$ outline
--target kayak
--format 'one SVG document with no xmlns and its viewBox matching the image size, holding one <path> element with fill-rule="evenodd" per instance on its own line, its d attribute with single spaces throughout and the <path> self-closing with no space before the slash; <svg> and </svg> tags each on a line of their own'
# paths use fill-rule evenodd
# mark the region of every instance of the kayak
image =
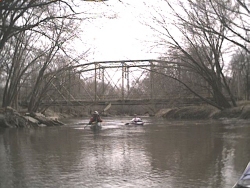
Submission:
<svg viewBox="0 0 250 188">
<path fill-rule="evenodd" d="M 136 125 L 144 125 L 144 122 L 142 121 L 134 121 L 132 122 L 131 123 L 131 124 Z"/>
<path fill-rule="evenodd" d="M 132 121 L 129 123 L 124 124 L 126 125 L 144 125 L 144 122 L 142 121 Z"/>
<path fill-rule="evenodd" d="M 234 188 L 249 188 L 250 186 L 250 162 L 249 162 L 243 173 L 238 181 L 233 187 Z"/>
<path fill-rule="evenodd" d="M 95 130 L 100 130 L 102 127 L 101 122 L 95 122 L 90 125 L 90 129 Z"/>
</svg>

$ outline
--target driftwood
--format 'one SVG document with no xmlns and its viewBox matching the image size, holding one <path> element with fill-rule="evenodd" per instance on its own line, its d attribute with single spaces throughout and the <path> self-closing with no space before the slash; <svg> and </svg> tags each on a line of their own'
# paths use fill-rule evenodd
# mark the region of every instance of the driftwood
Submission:
<svg viewBox="0 0 250 188">
<path fill-rule="evenodd" d="M 43 124 L 49 126 L 55 126 L 64 125 L 63 123 L 56 119 L 46 118 L 44 115 L 37 113 L 33 114 L 31 114 L 31 118 L 32 117 L 39 121 L 39 124 Z"/>
</svg>

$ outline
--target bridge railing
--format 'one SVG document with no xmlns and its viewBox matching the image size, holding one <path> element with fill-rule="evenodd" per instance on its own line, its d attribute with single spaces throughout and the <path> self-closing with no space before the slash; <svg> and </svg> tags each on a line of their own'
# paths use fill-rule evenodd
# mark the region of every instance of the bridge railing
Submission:
<svg viewBox="0 0 250 188">
<path fill-rule="evenodd" d="M 145 99 L 168 99 L 171 97 L 167 95 L 156 95 L 152 97 L 148 94 L 146 94 L 142 95 L 144 94 L 136 96 L 124 96 L 124 97 L 116 95 L 98 95 L 96 98 L 92 97 L 86 95 L 86 96 L 84 95 L 80 97 L 75 98 L 75 100 L 89 100 L 93 101 L 95 100 L 99 101 L 104 100 L 128 100 L 132 99 L 130 100 L 136 99 L 134 100 Z"/>
</svg>

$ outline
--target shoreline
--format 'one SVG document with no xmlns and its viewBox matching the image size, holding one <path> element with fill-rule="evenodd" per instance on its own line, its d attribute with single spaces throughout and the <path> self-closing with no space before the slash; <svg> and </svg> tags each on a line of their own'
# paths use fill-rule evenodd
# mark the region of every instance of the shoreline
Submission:
<svg viewBox="0 0 250 188">
<path fill-rule="evenodd" d="M 229 109 L 226 109 L 221 111 L 214 107 L 206 105 L 195 106 L 191 106 L 178 108 L 167 108 L 159 110 L 155 115 L 155 117 L 159 117 L 172 120 L 197 120 L 220 119 L 224 118 L 233 119 L 250 119 L 250 104 L 242 104 L 237 107 L 233 107 Z M 27 113 L 23 115 L 19 113 L 14 109 L 9 107 L 0 110 L 0 127 L 5 128 L 34 127 L 57 126 L 61 126 L 65 124 L 58 120 L 66 118 L 71 118 L 75 117 L 74 115 L 57 113 L 52 111 L 47 112 L 45 115 L 38 113 L 31 114 L 27 114 Z"/>
<path fill-rule="evenodd" d="M 214 107 L 208 106 L 202 105 L 204 106 L 193 106 L 178 108 L 161 109 L 155 116 L 158 117 L 162 117 L 167 119 L 186 120 L 193 120 L 212 119 L 231 118 L 246 119 L 250 119 L 250 105 L 239 106 L 237 107 L 233 107 L 229 109 L 225 109 L 221 111 Z"/>
</svg>

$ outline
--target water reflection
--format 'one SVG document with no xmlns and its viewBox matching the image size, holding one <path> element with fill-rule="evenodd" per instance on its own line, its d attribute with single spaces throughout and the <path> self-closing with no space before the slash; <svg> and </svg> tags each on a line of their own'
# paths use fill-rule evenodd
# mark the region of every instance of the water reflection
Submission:
<svg viewBox="0 0 250 188">
<path fill-rule="evenodd" d="M 0 130 L 0 187 L 200 187 L 223 188 L 232 187 L 241 174 L 249 160 L 250 149 L 248 145 L 250 129 L 248 122 L 236 120 L 230 121 L 169 121 L 162 119 L 157 121 L 153 118 L 145 118 L 146 126 L 125 126 L 126 119 L 105 119 L 102 130 L 97 132 L 86 129 L 80 120 L 73 120 L 67 126 L 59 127 L 47 127 L 32 129 L 8 129 Z"/>
</svg>

